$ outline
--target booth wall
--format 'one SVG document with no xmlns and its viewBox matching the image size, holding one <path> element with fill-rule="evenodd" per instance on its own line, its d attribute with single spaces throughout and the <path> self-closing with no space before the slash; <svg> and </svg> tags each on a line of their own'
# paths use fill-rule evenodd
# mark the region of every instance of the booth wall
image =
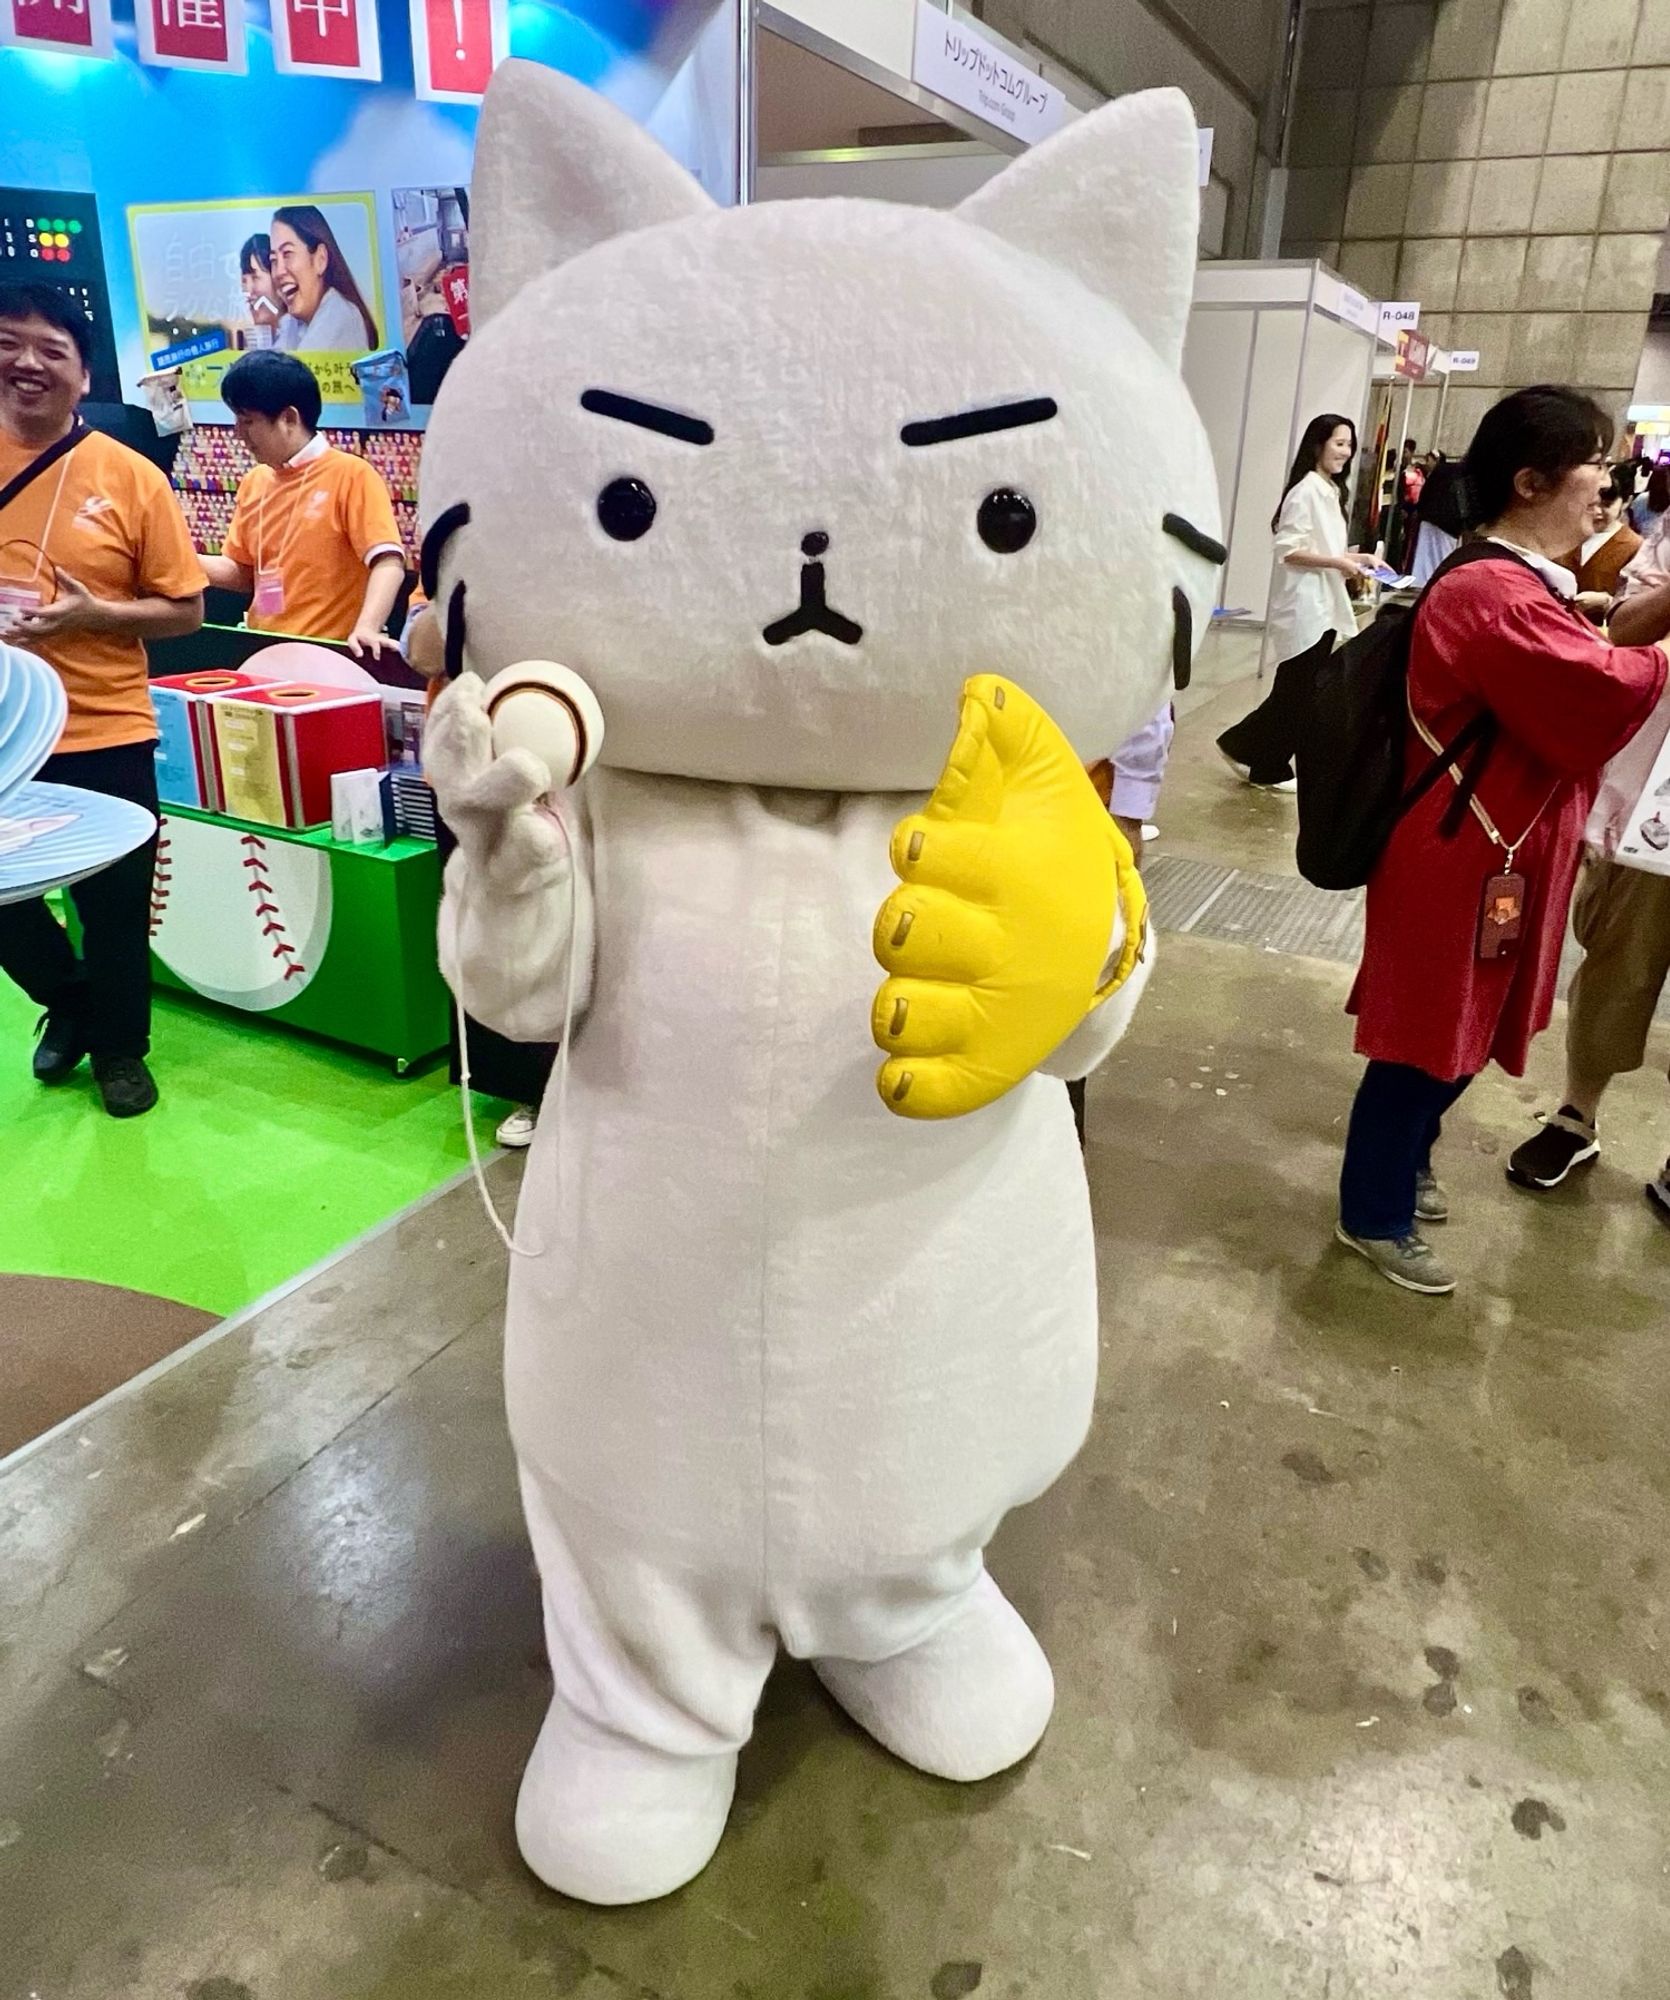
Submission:
<svg viewBox="0 0 1670 2000">
<path fill-rule="evenodd" d="M 1233 523 L 1242 444 L 1242 425 L 1257 314 L 1250 309 L 1196 307 L 1189 320 L 1183 362 L 1184 378 L 1207 431 L 1217 474 L 1221 521 L 1227 526 Z M 1228 601 L 1223 594 L 1225 578 L 1220 576 L 1220 603 Z"/>
<path fill-rule="evenodd" d="M 778 12 L 818 32 L 898 76 L 911 76 L 917 0 L 772 0 Z"/>
<path fill-rule="evenodd" d="M 1312 314 L 1300 375 L 1296 429 L 1300 432 L 1314 416 L 1331 411 L 1346 416 L 1361 433 L 1371 385 L 1377 344 L 1360 332 L 1320 314 Z M 1293 438 L 1291 450 L 1297 449 L 1297 437 Z"/>
<path fill-rule="evenodd" d="M 138 206 L 255 203 L 338 194 L 370 197 L 370 218 L 354 226 L 370 233 L 356 273 L 379 321 L 379 339 L 398 345 L 400 325 L 393 191 L 461 187 L 470 179 L 476 107 L 420 102 L 413 94 L 411 37 L 405 0 L 378 0 L 384 78 L 375 84 L 276 73 L 267 0 L 249 0 L 247 76 L 199 73 L 140 65 L 130 0 L 117 0 L 115 59 L 108 62 L 0 48 L 0 185 L 23 190 L 95 193 L 122 390 L 128 401 L 151 366 L 128 211 Z M 575 0 L 572 8 L 541 0 L 511 0 L 511 51 L 561 70 L 608 94 L 641 120 L 722 200 L 735 198 L 734 0 Z M 360 422 L 360 406 L 328 391 L 327 422 Z M 214 272 L 215 288 L 237 290 L 235 268 Z"/>
<path fill-rule="evenodd" d="M 840 196 L 885 200 L 937 208 L 953 208 L 1001 170 L 1009 156 L 976 147 L 945 152 L 912 147 L 866 157 L 846 155 L 762 163 L 756 177 L 756 197 L 761 200 Z"/>
<path fill-rule="evenodd" d="M 1295 392 L 1307 315 L 1301 307 L 1208 307 L 1192 313 L 1184 360 L 1184 377 L 1207 426 L 1219 472 L 1229 558 L 1222 576 L 1220 603 L 1262 620 L 1267 610 L 1272 554 L 1270 519 L 1280 501 L 1283 478 L 1291 458 Z"/>
</svg>

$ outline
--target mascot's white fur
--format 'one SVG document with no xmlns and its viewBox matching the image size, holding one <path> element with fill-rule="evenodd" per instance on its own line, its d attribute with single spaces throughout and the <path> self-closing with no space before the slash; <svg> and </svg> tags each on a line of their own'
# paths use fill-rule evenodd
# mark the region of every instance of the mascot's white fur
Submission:
<svg viewBox="0 0 1670 2000">
<path fill-rule="evenodd" d="M 435 707 L 426 762 L 460 846 L 446 876 L 442 963 L 474 1015 L 514 1038 L 557 1039 L 573 972 L 579 1004 L 564 1118 L 543 1120 L 526 1171 L 507 1317 L 507 1403 L 544 1602 L 555 1695 L 522 1784 L 516 1831 L 531 1868 L 556 1888 L 604 1904 L 664 1895 L 702 1869 L 723 1833 L 738 1759 L 778 1646 L 813 1662 L 832 1695 L 883 1745 L 925 1771 L 972 1781 L 1022 1759 L 1046 1728 L 1054 1687 L 1043 1651 L 985 1571 L 982 1551 L 1005 1511 L 1045 1490 L 1078 1450 L 1091 1416 L 1099 1339 L 1091 1215 L 1062 1078 L 1086 1075 L 1120 1036 L 1146 968 L 998 1102 L 943 1122 L 891 1118 L 874 1088 L 872 923 L 890 889 L 889 834 L 939 777 L 968 675 L 1011 674 L 1093 761 L 1157 712 L 1213 600 L 1217 493 L 1205 436 L 1178 374 L 1196 252 L 1195 124 L 1180 93 L 1137 95 L 1072 124 L 950 213 L 831 199 L 720 210 L 622 114 L 550 72 L 511 62 L 491 85 L 474 179 L 472 340 L 445 383 L 422 472 L 435 600 L 468 669 Z M 601 763 L 548 814 L 534 807 L 551 776 L 523 751 L 493 760 L 479 677 L 531 657 L 562 661 L 594 688 L 608 729 Z"/>
</svg>

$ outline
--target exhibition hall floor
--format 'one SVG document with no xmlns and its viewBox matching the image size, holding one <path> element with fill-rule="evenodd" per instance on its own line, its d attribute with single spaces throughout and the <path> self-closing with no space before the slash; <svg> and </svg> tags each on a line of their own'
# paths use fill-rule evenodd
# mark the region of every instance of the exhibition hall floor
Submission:
<svg viewBox="0 0 1670 2000">
<path fill-rule="evenodd" d="M 0 982 L 0 1131 L 5 1133 L 0 1209 L 0 1455 L 297 1275 L 459 1173 L 467 1162 L 458 1101 L 441 1065 L 402 1079 L 376 1058 L 164 993 L 157 996 L 152 1062 L 163 1096 L 157 1111 L 122 1122 L 103 1114 L 88 1066 L 53 1091 L 34 1084 L 27 1064 L 38 1010 L 9 982 Z"/>
<path fill-rule="evenodd" d="M 1640 1195 L 1670 1140 L 1669 1037 L 1608 1108 L 1606 1157 L 1583 1182 L 1538 1205 L 1505 1184 L 1501 1164 L 1559 1073 L 1557 1031 L 1522 1084 L 1492 1075 L 1464 1101 L 1442 1156 L 1457 1215 L 1445 1241 L 1465 1287 L 1449 1302 L 1402 1296 L 1330 1242 L 1341 1124 L 1355 1079 L 1340 964 L 1194 926 L 1168 937 L 1130 1037 L 1091 1089 L 1089 1162 L 1103 1273 L 1104 1359 L 1096 1428 L 1059 1486 L 1004 1526 L 991 1565 L 1050 1649 L 1060 1690 L 1055 1722 L 1035 1756 L 1003 1780 L 960 1790 L 902 1768 L 845 1721 L 801 1666 L 774 1675 L 719 1857 L 689 1890 L 650 1908 L 600 1913 L 543 1892 L 515 1856 L 510 1809 L 547 1694 L 538 1605 L 499 1399 L 503 1256 L 468 1185 L 453 1188 L 0 1476 L 0 2000 L 956 2000 L 1664 2000 L 1670 1952 L 1670 1454 L 1670 1237 Z M 1210 737 L 1243 698 L 1206 685 L 1186 723 L 1160 853 L 1274 876 L 1286 866 L 1290 806 L 1237 790 L 1210 758 Z M 502 1197 L 520 1169 L 505 1158 L 489 1169 Z"/>
</svg>

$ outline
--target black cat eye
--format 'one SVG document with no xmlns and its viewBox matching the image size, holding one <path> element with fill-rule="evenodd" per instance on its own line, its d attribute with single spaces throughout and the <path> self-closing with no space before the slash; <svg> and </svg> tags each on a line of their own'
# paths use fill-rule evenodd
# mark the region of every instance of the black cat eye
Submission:
<svg viewBox="0 0 1670 2000">
<path fill-rule="evenodd" d="M 653 493 L 644 482 L 636 478 L 618 478 L 602 489 L 596 503 L 599 523 L 610 537 L 621 542 L 636 541 L 648 532 L 656 516 L 657 504 Z"/>
<path fill-rule="evenodd" d="M 997 554 L 1017 553 L 1033 539 L 1038 526 L 1036 510 L 1026 495 L 1010 488 L 999 488 L 988 494 L 981 504 L 977 516 L 977 528 L 983 542 Z"/>
</svg>

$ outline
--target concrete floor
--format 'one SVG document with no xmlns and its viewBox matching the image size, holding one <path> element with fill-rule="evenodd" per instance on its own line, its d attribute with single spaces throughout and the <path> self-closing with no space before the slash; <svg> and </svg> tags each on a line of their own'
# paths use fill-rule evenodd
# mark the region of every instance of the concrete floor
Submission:
<svg viewBox="0 0 1670 2000">
<path fill-rule="evenodd" d="M 1340 1123 L 1354 1081 L 1340 967 L 1176 937 L 1126 1043 L 1093 1088 L 1091 1158 L 1105 1289 L 1100 1419 L 1082 1458 L 1047 1498 L 1005 1526 L 992 1566 L 1048 1644 L 1061 1688 L 1056 1723 L 1032 1761 L 1006 1779 L 965 1791 L 914 1775 L 862 1738 L 799 1668 L 774 1677 L 720 1856 L 693 1888 L 655 1908 L 604 1914 L 561 1902 L 523 1873 L 509 1836 L 514 1784 L 546 1699 L 537 1603 L 499 1410 L 497 1326 L 503 1263 L 467 1186 L 450 1192 L 156 1380 L 0 1473 L 0 1995 L 6 2000 L 872 2000 L 1490 2000 L 1665 2000 L 1670 1993 L 1670 1645 L 1664 1557 L 1670 1520 L 1670 1240 L 1639 1195 L 1670 1137 L 1662 1075 L 1619 1086 L 1604 1160 L 1584 1184 L 1538 1205 L 1505 1186 L 1501 1162 L 1558 1076 L 1557 1034 L 1525 1085 L 1487 1078 L 1457 1116 L 1443 1164 L 1458 1210 L 1445 1243 L 1467 1280 L 1453 1302 L 1405 1298 L 1328 1242 Z M 1209 735 L 1245 696 L 1208 681 L 1184 727 L 1165 844 L 1276 868 L 1287 861 L 1286 807 L 1235 788 L 1212 766 Z"/>
</svg>

